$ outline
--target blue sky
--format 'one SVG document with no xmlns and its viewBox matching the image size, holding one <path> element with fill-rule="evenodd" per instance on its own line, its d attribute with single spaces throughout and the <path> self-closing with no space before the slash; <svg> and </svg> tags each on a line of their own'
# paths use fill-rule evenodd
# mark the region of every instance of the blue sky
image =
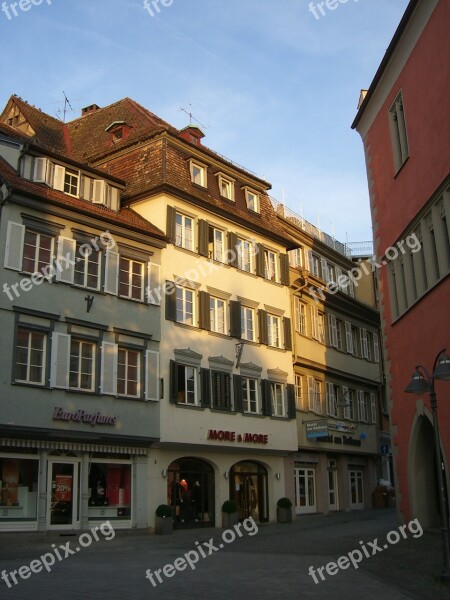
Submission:
<svg viewBox="0 0 450 600">
<path fill-rule="evenodd" d="M 172 0 L 151 16 L 140 0 L 46 0 L 25 12 L 17 8 L 18 17 L 0 12 L 0 37 L 3 49 L 0 100 L 2 108 L 12 92 L 54 116 L 60 106 L 64 89 L 74 109 L 67 121 L 79 116 L 81 108 L 95 102 L 103 107 L 127 95 L 179 128 L 185 127 L 190 119 L 179 108 L 188 108 L 205 127 L 204 144 L 273 183 L 272 195 L 295 211 L 344 242 L 370 240 L 372 235 L 362 141 L 350 126 L 355 115 L 360 89 L 369 85 L 409 1 L 403 0 L 336 0 L 336 8 L 314 16 L 308 0 Z"/>
</svg>

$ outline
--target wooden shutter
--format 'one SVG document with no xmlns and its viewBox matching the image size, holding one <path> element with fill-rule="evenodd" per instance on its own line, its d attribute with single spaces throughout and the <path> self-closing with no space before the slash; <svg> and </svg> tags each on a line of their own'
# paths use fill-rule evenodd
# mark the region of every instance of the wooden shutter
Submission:
<svg viewBox="0 0 450 600">
<path fill-rule="evenodd" d="M 201 385 L 201 406 L 206 407 L 211 407 L 211 389 L 210 374 L 210 370 L 205 368 L 200 369 Z"/>
<path fill-rule="evenodd" d="M 51 161 L 47 160 L 47 163 L 45 177 L 45 182 L 49 187 L 53 187 L 54 177 L 54 172 L 55 166 Z"/>
<path fill-rule="evenodd" d="M 376 395 L 373 393 L 370 394 L 371 414 L 371 422 L 373 423 L 377 423 L 377 410 Z"/>
<path fill-rule="evenodd" d="M 322 279 L 327 282 L 328 282 L 329 278 L 327 261 L 323 258 L 320 259 L 321 265 Z"/>
<path fill-rule="evenodd" d="M 93 187 L 93 182 L 92 178 L 83 175 L 81 178 L 81 197 L 87 201 L 92 201 Z"/>
<path fill-rule="evenodd" d="M 280 281 L 282 285 L 289 286 L 290 284 L 290 275 L 289 258 L 287 254 L 279 254 L 280 268 Z"/>
<path fill-rule="evenodd" d="M 176 240 L 176 213 L 175 209 L 171 206 L 167 206 L 166 234 L 171 244 L 175 244 Z"/>
<path fill-rule="evenodd" d="M 241 339 L 242 334 L 241 321 L 241 303 L 237 301 L 230 301 L 229 305 L 230 307 L 230 336 L 236 338 Z"/>
<path fill-rule="evenodd" d="M 380 352 L 379 341 L 379 337 L 377 333 L 373 333 L 373 341 L 374 357 L 374 361 L 378 363 L 380 362 Z"/>
<path fill-rule="evenodd" d="M 284 316 L 283 320 L 284 336 L 284 346 L 286 350 L 291 351 L 292 351 L 292 340 L 291 319 Z"/>
<path fill-rule="evenodd" d="M 65 168 L 59 165 L 55 165 L 54 170 L 54 176 L 53 185 L 54 189 L 61 191 L 64 191 L 65 173 Z"/>
<path fill-rule="evenodd" d="M 4 263 L 5 268 L 13 269 L 19 271 L 22 269 L 23 250 L 25 231 L 25 226 L 21 224 L 10 221 L 9 220 L 7 230 L 6 245 Z"/>
<path fill-rule="evenodd" d="M 76 240 L 59 236 L 58 240 L 57 249 L 56 280 L 64 283 L 73 284 L 74 280 L 75 252 L 76 254 Z"/>
<path fill-rule="evenodd" d="M 345 322 L 346 341 L 346 345 L 347 353 L 354 354 L 352 331 L 351 323 L 347 322 Z"/>
<path fill-rule="evenodd" d="M 237 239 L 237 235 L 233 232 L 228 232 L 228 245 L 229 265 L 234 267 L 238 267 L 238 260 Z"/>
<path fill-rule="evenodd" d="M 110 208 L 115 211 L 118 211 L 120 207 L 120 190 L 117 188 L 112 186 L 108 186 L 109 190 L 110 202 Z"/>
<path fill-rule="evenodd" d="M 145 399 L 148 401 L 159 401 L 160 397 L 159 390 L 159 352 L 147 350 L 146 355 L 145 384 Z"/>
<path fill-rule="evenodd" d="M 261 277 L 265 277 L 265 249 L 263 245 L 258 243 L 256 246 L 257 251 L 256 256 L 256 275 Z"/>
<path fill-rule="evenodd" d="M 318 311 L 316 307 L 311 305 L 310 307 L 311 325 L 311 334 L 314 339 L 318 339 L 319 338 L 318 331 L 318 326 L 317 317 Z"/>
<path fill-rule="evenodd" d="M 199 237 L 198 246 L 198 253 L 202 256 L 209 257 L 209 225 L 207 221 L 199 219 L 198 224 L 198 233 Z"/>
<path fill-rule="evenodd" d="M 287 415 L 289 419 L 296 419 L 296 409 L 295 388 L 295 384 L 287 384 Z"/>
<path fill-rule="evenodd" d="M 166 281 L 165 287 L 166 291 L 165 296 L 165 316 L 166 320 L 176 321 L 176 288 L 174 282 Z"/>
<path fill-rule="evenodd" d="M 100 390 L 101 394 L 116 396 L 117 392 L 117 374 L 118 352 L 118 347 L 116 343 L 102 342 L 101 349 L 101 375 Z"/>
<path fill-rule="evenodd" d="M 105 276 L 104 291 L 109 294 L 116 295 L 118 294 L 119 268 L 119 253 L 115 252 L 111 250 L 107 250 L 106 253 Z"/>
<path fill-rule="evenodd" d="M 199 293 L 199 328 L 206 330 L 211 330 L 211 321 L 210 298 L 210 294 L 201 290 Z"/>
<path fill-rule="evenodd" d="M 259 332 L 259 342 L 262 344 L 268 345 L 268 333 L 267 316 L 267 312 L 263 309 L 258 310 Z"/>
<path fill-rule="evenodd" d="M 357 390 L 358 406 L 358 417 L 359 421 L 364 422 L 366 421 L 366 414 L 365 405 L 364 392 L 361 390 Z"/>
<path fill-rule="evenodd" d="M 93 180 L 93 187 L 92 202 L 95 204 L 105 204 L 106 184 L 105 180 L 99 180 L 95 179 L 97 180 Z"/>
<path fill-rule="evenodd" d="M 34 161 L 34 165 L 33 182 L 46 183 L 47 159 L 40 157 L 36 157 Z"/>
<path fill-rule="evenodd" d="M 69 385 L 70 355 L 71 336 L 63 333 L 52 332 L 51 366 L 50 383 L 51 387 L 58 388 L 67 389 Z"/>
<path fill-rule="evenodd" d="M 338 344 L 337 333 L 337 323 L 335 315 L 327 314 L 328 321 L 329 341 L 330 345 L 337 348 Z"/>
<path fill-rule="evenodd" d="M 242 382 L 243 378 L 239 375 L 233 375 L 233 380 L 234 402 L 234 408 L 236 412 L 243 412 L 243 391 Z"/>
<path fill-rule="evenodd" d="M 262 412 L 264 416 L 272 416 L 271 395 L 271 386 L 269 380 L 261 380 L 262 405 Z"/>
<path fill-rule="evenodd" d="M 170 389 L 169 398 L 171 403 L 176 404 L 178 403 L 178 364 L 174 360 L 170 360 Z"/>
<path fill-rule="evenodd" d="M 307 376 L 308 396 L 308 409 L 311 411 L 315 411 L 315 395 L 316 387 L 314 377 L 310 376 Z"/>
<path fill-rule="evenodd" d="M 161 303 L 162 290 L 161 285 L 161 266 L 157 264 L 152 263 L 148 263 L 148 284 L 146 292 L 147 302 L 150 304 L 159 306 Z"/>
<path fill-rule="evenodd" d="M 350 419 L 351 402 L 350 399 L 349 388 L 343 385 L 342 390 L 342 404 L 347 405 L 345 406 L 344 407 L 344 418 L 349 419 Z"/>
</svg>

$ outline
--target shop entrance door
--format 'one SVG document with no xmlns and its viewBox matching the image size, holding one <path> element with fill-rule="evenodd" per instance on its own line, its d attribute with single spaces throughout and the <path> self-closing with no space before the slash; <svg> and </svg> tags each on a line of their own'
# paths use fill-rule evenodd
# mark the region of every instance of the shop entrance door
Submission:
<svg viewBox="0 0 450 600">
<path fill-rule="evenodd" d="M 349 473 L 350 497 L 350 509 L 363 509 L 364 507 L 363 477 L 363 470 L 350 470 Z"/>
<path fill-rule="evenodd" d="M 252 517 L 257 521 L 264 522 L 268 521 L 268 496 L 267 473 L 266 469 L 262 465 L 252 462 L 241 462 L 234 465 L 230 470 L 230 499 L 237 503 L 239 516 L 241 520 Z"/>
<path fill-rule="evenodd" d="M 336 469 L 328 469 L 328 485 L 329 507 L 329 511 L 338 511 L 338 498 L 337 477 L 337 473 Z"/>
<path fill-rule="evenodd" d="M 79 527 L 78 501 L 79 479 L 79 461 L 65 461 L 57 460 L 48 462 L 47 508 L 47 525 L 49 529 L 75 529 Z"/>
<path fill-rule="evenodd" d="M 295 476 L 296 514 L 305 514 L 317 512 L 316 505 L 315 476 L 315 468 L 297 468 L 294 470 Z"/>
</svg>

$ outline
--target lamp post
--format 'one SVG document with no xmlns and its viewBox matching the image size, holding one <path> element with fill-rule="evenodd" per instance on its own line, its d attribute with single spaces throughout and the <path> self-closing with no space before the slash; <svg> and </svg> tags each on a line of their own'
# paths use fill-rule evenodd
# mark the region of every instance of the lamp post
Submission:
<svg viewBox="0 0 450 600">
<path fill-rule="evenodd" d="M 432 375 L 430 375 L 426 368 L 420 365 L 416 366 L 411 381 L 405 390 L 406 393 L 421 395 L 427 392 L 429 393 L 433 420 L 435 454 L 438 482 L 440 507 L 442 523 L 441 531 L 442 535 L 443 553 L 443 565 L 441 575 L 441 581 L 445 583 L 450 583 L 450 553 L 449 520 L 447 502 L 445 493 L 438 422 L 437 409 L 437 399 L 435 389 L 435 380 L 450 381 L 450 359 L 445 349 L 439 352 L 434 361 Z"/>
</svg>

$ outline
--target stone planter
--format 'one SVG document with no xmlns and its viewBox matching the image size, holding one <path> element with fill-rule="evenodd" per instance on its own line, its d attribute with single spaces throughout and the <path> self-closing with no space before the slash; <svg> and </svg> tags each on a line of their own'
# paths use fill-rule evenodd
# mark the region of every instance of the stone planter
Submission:
<svg viewBox="0 0 450 600">
<path fill-rule="evenodd" d="M 292 507 L 286 508 L 281 507 L 277 507 L 277 522 L 280 523 L 291 523 L 292 521 Z"/>
<path fill-rule="evenodd" d="M 239 523 L 239 515 L 237 512 L 233 513 L 228 513 L 222 512 L 222 527 L 225 529 L 229 529 L 233 527 L 235 525 Z"/>
<path fill-rule="evenodd" d="M 160 535 L 167 535 L 173 532 L 173 517 L 160 517 L 156 516 L 155 527 L 155 534 Z"/>
</svg>

